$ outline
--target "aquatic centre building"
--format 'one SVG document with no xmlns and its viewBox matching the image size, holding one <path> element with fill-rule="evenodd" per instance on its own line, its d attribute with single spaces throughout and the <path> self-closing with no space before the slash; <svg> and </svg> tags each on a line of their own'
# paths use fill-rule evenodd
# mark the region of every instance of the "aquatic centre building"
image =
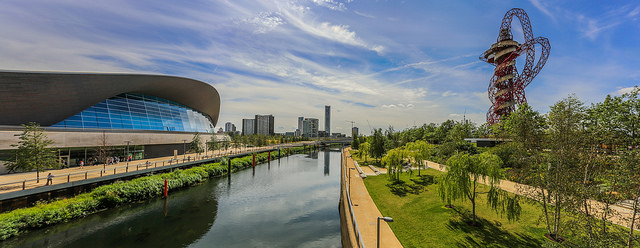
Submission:
<svg viewBox="0 0 640 248">
<path fill-rule="evenodd" d="M 0 71 L 0 161 L 9 159 L 10 152 L 18 142 L 17 134 L 22 133 L 23 125 L 31 122 L 38 123 L 54 143 L 51 147 L 56 148 L 59 158 L 71 165 L 91 159 L 94 148 L 106 144 L 112 156 L 137 159 L 183 154 L 196 133 L 200 134 L 203 142 L 211 139 L 217 122 L 220 109 L 220 97 L 216 89 L 209 84 L 196 80 L 174 76 L 127 74 L 41 72 Z M 217 140 L 223 137 L 215 136 Z"/>
</svg>

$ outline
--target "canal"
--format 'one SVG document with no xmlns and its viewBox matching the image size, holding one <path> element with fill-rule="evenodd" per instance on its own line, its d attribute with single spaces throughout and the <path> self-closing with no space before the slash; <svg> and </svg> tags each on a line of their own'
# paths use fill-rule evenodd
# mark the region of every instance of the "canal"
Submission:
<svg viewBox="0 0 640 248">
<path fill-rule="evenodd" d="M 169 193 L 168 199 L 152 199 L 108 210 L 70 222 L 31 232 L 0 243 L 1 247 L 206 247 L 341 247 L 340 224 L 338 209 L 340 170 L 340 151 L 321 151 L 310 154 L 293 155 L 232 174 L 230 180 L 226 177 L 211 179 L 202 184 L 183 190 Z"/>
</svg>

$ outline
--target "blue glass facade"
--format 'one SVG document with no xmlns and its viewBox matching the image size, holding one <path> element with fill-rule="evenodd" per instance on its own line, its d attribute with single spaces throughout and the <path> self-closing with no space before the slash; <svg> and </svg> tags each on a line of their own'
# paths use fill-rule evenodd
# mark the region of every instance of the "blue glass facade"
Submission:
<svg viewBox="0 0 640 248">
<path fill-rule="evenodd" d="M 139 94 L 126 93 L 105 100 L 71 117 L 52 126 L 53 127 L 82 128 L 115 129 L 126 129 L 147 130 L 170 131 L 201 132 L 210 132 L 213 128 L 213 124 L 207 116 L 200 112 L 178 103 L 168 100 L 152 96 Z"/>
</svg>

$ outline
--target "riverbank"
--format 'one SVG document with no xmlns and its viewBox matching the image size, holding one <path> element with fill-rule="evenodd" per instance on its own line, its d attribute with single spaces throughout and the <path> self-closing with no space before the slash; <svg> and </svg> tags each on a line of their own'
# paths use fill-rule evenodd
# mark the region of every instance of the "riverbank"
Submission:
<svg viewBox="0 0 640 248">
<path fill-rule="evenodd" d="M 343 247 L 376 247 L 378 235 L 378 222 L 380 226 L 380 247 L 386 247 L 391 248 L 398 247 L 402 247 L 400 242 L 391 229 L 390 225 L 396 224 L 378 220 L 377 217 L 384 217 L 369 194 L 362 177 L 359 173 L 353 160 L 350 153 L 351 148 L 345 148 L 342 153 L 341 182 L 340 210 Z"/>
<path fill-rule="evenodd" d="M 166 178 L 169 192 L 197 184 L 209 178 L 222 176 L 253 166 L 253 155 L 240 158 L 231 159 L 231 171 L 229 172 L 229 166 L 221 163 L 212 163 L 199 166 L 188 169 L 144 177 L 124 182 L 120 182 L 99 187 L 89 193 L 84 193 L 72 198 L 58 200 L 46 203 L 39 203 L 33 207 L 15 210 L 10 212 L 0 214 L 0 241 L 36 229 L 68 221 L 75 218 L 80 218 L 102 210 L 145 199 L 161 196 Z M 278 158 L 278 153 L 270 153 L 266 152 L 255 155 L 256 164 L 261 163 Z M 302 152 L 304 148 L 290 148 L 290 153 L 281 153 L 281 157 Z"/>
</svg>

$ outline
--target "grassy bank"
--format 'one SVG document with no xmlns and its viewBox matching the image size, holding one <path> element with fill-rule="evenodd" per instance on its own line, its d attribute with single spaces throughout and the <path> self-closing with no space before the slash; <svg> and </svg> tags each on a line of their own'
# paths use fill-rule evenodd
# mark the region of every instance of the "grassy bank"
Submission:
<svg viewBox="0 0 640 248">
<path fill-rule="evenodd" d="M 32 207 L 20 209 L 0 214 L 0 242 L 9 238 L 31 230 L 37 229 L 89 215 L 98 211 L 141 200 L 163 195 L 164 180 L 167 179 L 169 192 L 200 183 L 210 178 L 228 174 L 228 166 L 218 163 L 209 163 L 183 170 L 177 170 L 172 172 L 138 178 L 128 181 L 120 181 L 112 184 L 99 187 L 88 193 L 81 194 L 71 198 L 39 203 Z M 253 156 L 246 156 L 241 158 L 235 158 L 231 160 L 231 173 L 253 166 Z M 262 163 L 268 160 L 268 152 L 256 154 L 256 163 Z M 290 154 L 302 153 L 303 148 L 290 148 Z M 278 152 L 271 152 L 271 159 L 278 159 Z M 282 150 L 281 157 L 287 156 L 286 150 Z"/>
<path fill-rule="evenodd" d="M 484 195 L 481 195 L 477 205 L 477 214 L 481 223 L 481 227 L 473 227 L 467 224 L 469 220 L 470 203 L 454 203 L 455 209 L 445 208 L 437 193 L 435 184 L 430 183 L 429 177 L 442 173 L 432 169 L 422 170 L 422 175 L 428 175 L 423 179 L 419 178 L 416 171 L 411 178 L 408 173 L 402 173 L 401 179 L 405 184 L 391 184 L 384 175 L 365 178 L 365 184 L 370 194 L 383 215 L 392 217 L 396 221 L 389 224 L 398 238 L 405 247 L 540 247 L 545 242 L 544 237 L 545 230 L 543 224 L 538 221 L 540 213 L 536 206 L 529 204 L 522 204 L 522 213 L 520 221 L 510 223 L 505 216 L 498 215 L 486 205 Z M 488 189 L 480 188 L 481 192 Z"/>
<path fill-rule="evenodd" d="M 456 209 L 446 208 L 438 195 L 434 178 L 443 173 L 433 169 L 422 170 L 423 177 L 418 177 L 416 170 L 411 177 L 408 173 L 403 173 L 400 178 L 402 183 L 391 183 L 385 175 L 365 178 L 364 182 L 371 196 L 383 215 L 394 218 L 394 222 L 389 224 L 404 247 L 556 247 L 585 247 L 587 238 L 583 234 L 572 232 L 570 226 L 566 226 L 565 237 L 567 241 L 561 244 L 552 242 L 544 237 L 546 231 L 541 206 L 533 201 L 521 198 L 522 213 L 519 220 L 514 222 L 508 222 L 506 215 L 499 215 L 486 204 L 486 194 L 480 194 L 476 207 L 481 226 L 475 227 L 470 225 L 470 215 L 471 203 L 452 202 Z M 603 240 L 595 247 L 621 247 L 626 245 L 625 236 L 629 229 L 613 224 L 610 228 L 611 240 Z M 566 213 L 565 218 L 569 221 L 567 225 L 579 225 L 580 223 L 571 221 L 579 218 L 571 217 L 573 213 Z M 482 185 L 478 192 L 488 192 L 488 187 Z"/>
</svg>

